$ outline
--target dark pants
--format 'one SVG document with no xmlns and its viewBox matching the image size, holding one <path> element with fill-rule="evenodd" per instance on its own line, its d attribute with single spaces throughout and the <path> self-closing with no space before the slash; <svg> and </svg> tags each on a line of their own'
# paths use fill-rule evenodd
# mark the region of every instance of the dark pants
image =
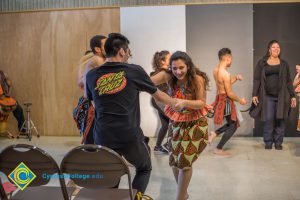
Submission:
<svg viewBox="0 0 300 200">
<path fill-rule="evenodd" d="M 152 168 L 151 163 L 151 159 L 149 150 L 149 146 L 143 141 L 136 141 L 136 142 L 126 145 L 121 146 L 123 147 L 113 148 L 113 150 L 114 150 L 122 156 L 130 163 L 135 166 L 136 170 L 136 174 L 134 178 L 132 183 L 132 187 L 138 191 L 144 193 L 146 189 L 149 182 L 150 177 Z"/>
<path fill-rule="evenodd" d="M 162 142 L 166 135 L 168 130 L 169 120 L 169 118 L 165 115 L 163 110 L 158 106 L 153 98 L 152 97 L 151 102 L 152 104 L 155 109 L 157 109 L 158 113 L 161 123 L 161 127 L 159 131 L 157 140 L 156 145 L 157 146 L 161 146 L 162 144 Z"/>
<path fill-rule="evenodd" d="M 277 145 L 281 145 L 283 143 L 283 139 L 285 131 L 285 123 L 283 119 L 276 119 L 276 114 L 278 99 L 279 98 L 275 97 L 266 96 L 266 120 L 264 123 L 264 129 L 263 133 L 264 139 L 265 144 L 271 146 L 274 142 L 276 146 Z"/>
<path fill-rule="evenodd" d="M 233 135 L 237 129 L 237 122 L 236 122 L 232 120 L 230 115 L 225 117 L 227 123 L 215 131 L 216 134 L 219 135 L 223 133 L 224 133 L 218 145 L 217 144 L 217 149 L 223 149 L 223 147 L 227 142 Z"/>
<path fill-rule="evenodd" d="M 93 129 L 94 131 L 94 119 L 93 122 L 87 135 L 85 139 L 84 144 L 94 144 Z"/>
<path fill-rule="evenodd" d="M 22 126 L 24 122 L 25 121 L 22 107 L 17 103 L 16 108 L 13 112 L 13 114 L 16 119 L 18 123 L 18 130 L 24 132 L 27 130 L 21 130 Z"/>
</svg>

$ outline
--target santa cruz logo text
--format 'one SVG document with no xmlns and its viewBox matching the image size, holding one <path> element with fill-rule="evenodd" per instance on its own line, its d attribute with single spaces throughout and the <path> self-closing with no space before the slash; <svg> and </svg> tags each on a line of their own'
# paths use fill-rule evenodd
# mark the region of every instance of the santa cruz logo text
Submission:
<svg viewBox="0 0 300 200">
<path fill-rule="evenodd" d="M 106 74 L 100 77 L 97 81 L 95 90 L 97 90 L 99 95 L 108 94 L 114 94 L 122 90 L 123 90 L 126 85 L 127 82 L 125 77 L 124 76 L 124 71 L 123 71 L 116 73 L 112 73 Z"/>
</svg>

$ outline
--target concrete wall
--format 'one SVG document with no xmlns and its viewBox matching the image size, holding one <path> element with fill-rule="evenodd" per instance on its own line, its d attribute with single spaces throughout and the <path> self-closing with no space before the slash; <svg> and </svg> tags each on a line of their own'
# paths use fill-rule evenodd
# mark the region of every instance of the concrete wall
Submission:
<svg viewBox="0 0 300 200">
<path fill-rule="evenodd" d="M 231 48 L 233 55 L 233 64 L 229 70 L 231 74 L 241 73 L 245 79 L 241 82 L 237 82 L 233 87 L 233 89 L 238 96 L 246 97 L 250 101 L 251 97 L 253 74 L 253 4 L 246 4 L 244 5 L 195 5 L 186 7 L 187 33 L 187 51 L 198 67 L 209 75 L 211 82 L 211 91 L 208 92 L 207 98 L 207 102 L 211 102 L 215 99 L 216 89 L 212 73 L 213 69 L 218 65 L 218 59 L 217 55 L 220 48 L 226 47 Z M 237 132 L 237 135 L 252 135 L 253 127 L 253 121 L 247 114 L 243 114 L 244 120 Z"/>
</svg>

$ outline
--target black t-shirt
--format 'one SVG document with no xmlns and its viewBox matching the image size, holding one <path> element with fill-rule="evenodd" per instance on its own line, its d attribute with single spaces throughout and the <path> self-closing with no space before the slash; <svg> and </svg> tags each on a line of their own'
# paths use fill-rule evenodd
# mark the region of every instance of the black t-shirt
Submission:
<svg viewBox="0 0 300 200">
<path fill-rule="evenodd" d="M 280 65 L 281 64 L 272 66 L 268 65 L 265 67 L 266 85 L 266 93 L 271 96 L 276 97 L 278 97 L 279 89 L 279 69 Z"/>
<path fill-rule="evenodd" d="M 143 68 L 137 65 L 115 62 L 108 62 L 103 65 L 88 72 L 86 79 L 87 88 L 86 89 L 88 99 L 94 101 L 95 106 L 94 137 L 96 144 L 103 145 L 111 148 L 115 148 L 135 141 L 143 139 L 143 133 L 140 127 L 140 115 L 139 92 L 144 91 L 153 94 L 158 90 L 152 82 L 150 78 L 146 73 Z"/>
</svg>

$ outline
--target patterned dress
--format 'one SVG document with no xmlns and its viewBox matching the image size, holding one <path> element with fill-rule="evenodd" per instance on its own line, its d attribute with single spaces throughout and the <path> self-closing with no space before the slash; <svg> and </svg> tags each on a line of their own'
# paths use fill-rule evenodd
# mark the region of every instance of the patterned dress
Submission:
<svg viewBox="0 0 300 200">
<path fill-rule="evenodd" d="M 170 118 L 171 122 L 169 128 L 168 139 L 170 146 L 171 153 L 169 161 L 170 166 L 173 166 L 182 169 L 187 167 L 191 167 L 194 161 L 196 161 L 200 154 L 205 148 L 208 142 L 208 125 L 207 120 L 205 116 L 209 107 L 209 106 L 202 109 L 195 110 L 193 109 L 185 108 L 180 111 L 174 111 L 171 106 L 166 106 L 165 110 L 165 114 Z M 177 86 L 175 88 L 173 97 L 181 99 L 189 99 L 185 93 L 185 88 Z"/>
</svg>

